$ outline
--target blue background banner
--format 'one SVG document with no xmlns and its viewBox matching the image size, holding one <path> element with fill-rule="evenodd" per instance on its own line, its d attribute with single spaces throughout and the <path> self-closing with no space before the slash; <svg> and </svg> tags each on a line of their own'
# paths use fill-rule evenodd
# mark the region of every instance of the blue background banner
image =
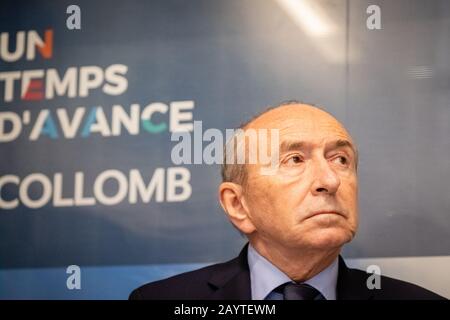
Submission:
<svg viewBox="0 0 450 320">
<path fill-rule="evenodd" d="M 450 256 L 450 141 L 449 38 L 450 4 L 446 1 L 304 1 L 300 14 L 282 4 L 287 1 L 251 0 L 77 1 L 81 14 L 81 30 L 67 29 L 69 1 L 5 1 L 0 4 L 0 279 L 0 299 L 13 298 L 126 298 L 132 289 L 144 283 L 236 256 L 246 240 L 227 221 L 216 198 L 221 166 L 204 164 L 178 165 L 171 162 L 171 133 L 188 128 L 197 119 L 204 128 L 232 129 L 262 109 L 286 100 L 296 99 L 323 107 L 344 123 L 359 145 L 360 225 L 358 237 L 344 249 L 344 255 L 350 259 Z M 367 26 L 367 6 L 377 3 L 382 11 L 382 29 L 372 31 Z M 68 265 L 79 265 L 82 273 L 82 290 L 67 290 Z M 449 275 L 435 274 L 445 280 L 435 290 L 449 290 Z"/>
</svg>

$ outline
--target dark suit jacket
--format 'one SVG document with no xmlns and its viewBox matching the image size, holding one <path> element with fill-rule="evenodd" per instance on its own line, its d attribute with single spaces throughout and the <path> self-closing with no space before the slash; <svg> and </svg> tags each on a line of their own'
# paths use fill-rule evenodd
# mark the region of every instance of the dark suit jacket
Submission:
<svg viewBox="0 0 450 320">
<path fill-rule="evenodd" d="M 134 290 L 130 295 L 129 299 L 134 300 L 148 299 L 157 300 L 170 300 L 174 299 L 189 300 L 218 300 L 222 299 L 243 300 L 251 300 L 250 274 L 247 259 L 247 244 L 238 257 L 227 262 L 213 265 L 197 270 L 185 273 L 166 279 L 144 285 Z M 337 296 L 338 300 L 397 299 L 445 299 L 432 292 L 413 284 L 383 276 L 381 278 L 381 289 L 369 290 L 366 285 L 368 274 L 364 271 L 348 268 L 343 259 L 339 256 L 339 266 L 337 286 Z"/>
</svg>

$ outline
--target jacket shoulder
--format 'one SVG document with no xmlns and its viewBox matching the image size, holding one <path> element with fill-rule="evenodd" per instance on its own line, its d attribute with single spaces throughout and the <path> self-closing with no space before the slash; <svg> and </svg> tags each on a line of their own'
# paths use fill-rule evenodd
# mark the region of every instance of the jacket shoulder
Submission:
<svg viewBox="0 0 450 320">
<path fill-rule="evenodd" d="M 133 290 L 129 297 L 130 300 L 149 300 L 194 299 L 206 299 L 213 291 L 213 287 L 208 282 L 209 279 L 214 271 L 222 266 L 225 263 L 221 263 L 204 267 L 193 271 L 187 272 L 154 282 L 148 283 Z"/>
</svg>

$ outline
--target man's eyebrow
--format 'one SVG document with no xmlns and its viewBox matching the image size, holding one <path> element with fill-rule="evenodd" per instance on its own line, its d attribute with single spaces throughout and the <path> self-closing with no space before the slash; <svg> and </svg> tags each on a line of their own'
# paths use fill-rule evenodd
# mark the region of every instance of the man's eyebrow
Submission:
<svg viewBox="0 0 450 320">
<path fill-rule="evenodd" d="M 280 152 L 282 153 L 291 151 L 295 150 L 299 150 L 305 147 L 306 142 L 295 140 L 286 140 L 281 142 L 280 147 Z M 342 139 L 338 139 L 338 140 L 328 143 L 327 149 L 332 148 L 349 147 L 357 155 L 357 151 L 354 145 L 348 140 Z"/>
<path fill-rule="evenodd" d="M 295 140 L 284 140 L 286 141 L 282 141 L 280 145 L 280 153 L 288 152 L 290 151 L 303 149 L 301 148 L 304 147 L 304 142 Z"/>
<path fill-rule="evenodd" d="M 355 155 L 357 155 L 357 151 L 355 146 L 348 140 L 343 139 L 339 139 L 330 143 L 327 149 L 332 148 L 348 147 L 352 150 Z"/>
</svg>

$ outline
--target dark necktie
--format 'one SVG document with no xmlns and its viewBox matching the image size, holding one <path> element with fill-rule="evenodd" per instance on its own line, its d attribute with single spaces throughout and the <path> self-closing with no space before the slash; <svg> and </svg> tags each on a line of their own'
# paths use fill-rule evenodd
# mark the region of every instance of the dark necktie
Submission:
<svg viewBox="0 0 450 320">
<path fill-rule="evenodd" d="M 287 283 L 283 285 L 280 288 L 285 300 L 327 300 L 317 289 L 307 284 Z"/>
</svg>

